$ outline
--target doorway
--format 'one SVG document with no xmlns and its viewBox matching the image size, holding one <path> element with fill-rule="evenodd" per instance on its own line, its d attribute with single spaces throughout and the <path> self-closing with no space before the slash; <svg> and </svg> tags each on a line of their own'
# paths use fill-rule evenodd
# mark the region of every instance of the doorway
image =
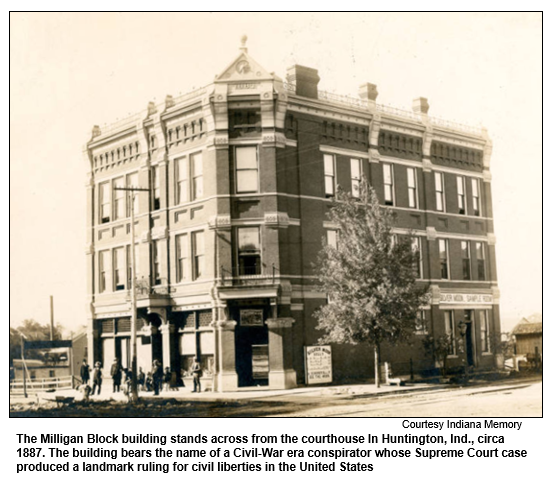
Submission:
<svg viewBox="0 0 556 494">
<path fill-rule="evenodd" d="M 250 308 L 237 310 L 237 324 L 235 332 L 235 341 L 236 369 L 239 387 L 256 386 L 267 386 L 269 373 L 268 330 L 264 323 L 265 317 L 265 312 L 264 308 Z"/>
<path fill-rule="evenodd" d="M 465 336 L 466 340 L 466 350 L 467 366 L 474 366 L 475 364 L 474 337 L 473 339 L 474 325 L 474 310 L 465 310 L 465 319 L 464 321 L 467 327 Z"/>
</svg>

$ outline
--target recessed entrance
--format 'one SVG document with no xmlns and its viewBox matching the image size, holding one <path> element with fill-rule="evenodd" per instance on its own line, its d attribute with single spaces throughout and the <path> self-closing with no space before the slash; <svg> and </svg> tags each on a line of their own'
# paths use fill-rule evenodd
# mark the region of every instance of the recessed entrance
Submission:
<svg viewBox="0 0 556 494">
<path fill-rule="evenodd" d="M 238 387 L 255 386 L 267 386 L 269 373 L 268 330 L 264 323 L 265 317 L 265 312 L 264 308 L 241 308 L 237 310 L 237 324 L 235 332 L 236 370 L 238 377 Z"/>
</svg>

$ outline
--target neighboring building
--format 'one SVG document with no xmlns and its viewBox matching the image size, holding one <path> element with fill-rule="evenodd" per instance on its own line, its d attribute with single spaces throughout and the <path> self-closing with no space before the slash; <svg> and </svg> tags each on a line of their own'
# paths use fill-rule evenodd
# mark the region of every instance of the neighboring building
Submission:
<svg viewBox="0 0 556 494">
<path fill-rule="evenodd" d="M 519 357 L 525 357 L 529 360 L 533 360 L 537 359 L 542 362 L 542 317 L 535 315 L 531 317 L 523 318 L 515 327 L 512 332 L 515 342 L 515 354 Z"/>
<path fill-rule="evenodd" d="M 34 355 L 40 358 L 26 358 L 24 362 L 28 372 L 27 376 L 31 381 L 35 381 L 39 383 L 43 381 L 48 384 L 57 379 L 70 384 L 72 383 L 71 376 L 79 378 L 82 361 L 87 358 L 87 344 L 88 342 L 86 333 L 81 333 L 70 340 L 61 341 L 56 339 L 54 342 L 40 340 L 29 341 L 29 346 L 33 345 Z M 23 381 L 23 371 L 24 367 L 22 359 L 14 359 L 13 379 Z M 26 357 L 30 351 L 29 347 L 26 351 Z M 73 382 L 74 386 L 79 383 Z M 54 346 L 48 346 L 54 343 Z M 63 343 L 63 346 L 58 344 Z"/>
<path fill-rule="evenodd" d="M 59 363 L 55 365 L 40 359 L 25 359 L 25 366 L 27 369 L 27 378 L 31 381 L 38 383 L 45 382 L 47 385 L 53 383 L 57 379 L 63 378 L 66 380 L 71 376 L 69 363 L 67 358 L 63 358 Z M 24 367 L 22 359 L 14 359 L 15 381 L 23 381 L 23 371 Z"/>
<path fill-rule="evenodd" d="M 319 91 L 317 70 L 297 65 L 289 69 L 285 82 L 250 58 L 244 45 L 238 57 L 209 85 L 177 98 L 167 96 L 163 105 L 149 104 L 145 112 L 103 129 L 96 126 L 84 152 L 88 170 L 87 256 L 90 317 L 88 333 L 90 363 L 101 361 L 107 373 L 115 356 L 130 365 L 130 212 L 135 207 L 138 293 L 138 366 L 148 371 L 155 357 L 185 379 L 196 355 L 203 365 L 205 384 L 227 391 L 254 384 L 287 389 L 305 381 L 304 346 L 315 344 L 321 335 L 315 329 L 314 310 L 327 300 L 317 288 L 313 264 L 324 241 L 335 242 L 335 227 L 325 216 L 338 185 L 357 194 L 360 177 L 365 176 L 375 189 L 382 204 L 397 212 L 397 234 L 415 234 L 415 246 L 422 254 L 418 275 L 430 289 L 430 305 L 423 307 L 420 334 L 449 332 L 459 339 L 458 322 L 468 325 L 466 359 L 471 366 L 488 367 L 496 364 L 491 349 L 494 334 L 500 331 L 492 210 L 490 162 L 491 143 L 485 131 L 428 117 L 428 101 L 417 97 L 411 112 L 376 104 L 377 90 L 373 84 L 363 84 L 356 99 Z M 370 376 L 373 372 L 372 353 L 363 347 L 333 346 L 333 368 L 336 379 Z M 383 353 L 396 372 L 421 371 L 432 366 L 419 344 Z M 113 188 L 126 185 L 150 190 L 137 193 L 134 205 L 124 193 Z M 455 345 L 451 366 L 461 366 L 464 358 Z"/>
</svg>

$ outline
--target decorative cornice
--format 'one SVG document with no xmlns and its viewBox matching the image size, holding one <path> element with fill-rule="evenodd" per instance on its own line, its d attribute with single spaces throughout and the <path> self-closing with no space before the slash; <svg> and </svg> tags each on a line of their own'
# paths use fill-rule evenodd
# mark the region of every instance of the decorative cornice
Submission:
<svg viewBox="0 0 556 494">
<path fill-rule="evenodd" d="M 265 226 L 273 228 L 287 228 L 289 225 L 289 217 L 287 213 L 283 212 L 273 212 L 269 213 L 265 213 L 264 220 Z"/>
<path fill-rule="evenodd" d="M 216 215 L 209 218 L 209 229 L 214 230 L 231 230 L 231 215 Z"/>
</svg>

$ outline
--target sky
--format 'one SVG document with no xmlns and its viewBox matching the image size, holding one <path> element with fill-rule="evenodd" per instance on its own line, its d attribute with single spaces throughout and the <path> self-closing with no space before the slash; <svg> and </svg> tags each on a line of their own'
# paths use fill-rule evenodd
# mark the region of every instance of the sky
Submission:
<svg viewBox="0 0 556 494">
<path fill-rule="evenodd" d="M 81 154 L 95 124 L 108 124 L 145 109 L 149 101 L 162 102 L 168 93 L 175 96 L 210 83 L 237 55 L 241 35 L 247 34 L 249 54 L 269 71 L 285 78 L 286 68 L 295 63 L 318 68 L 321 80 L 318 88 L 356 96 L 359 84 L 369 82 L 378 85 L 378 102 L 409 109 L 414 97 L 428 97 L 430 115 L 486 127 L 494 143 L 491 163 L 497 260 L 503 330 L 521 317 L 542 311 L 542 16 L 537 13 L 75 13 L 12 13 L 10 17 L 10 326 L 31 318 L 45 324 L 50 321 L 50 296 L 54 297 L 54 319 L 71 331 L 86 323 L 85 218 L 85 183 L 87 166 Z"/>
</svg>

